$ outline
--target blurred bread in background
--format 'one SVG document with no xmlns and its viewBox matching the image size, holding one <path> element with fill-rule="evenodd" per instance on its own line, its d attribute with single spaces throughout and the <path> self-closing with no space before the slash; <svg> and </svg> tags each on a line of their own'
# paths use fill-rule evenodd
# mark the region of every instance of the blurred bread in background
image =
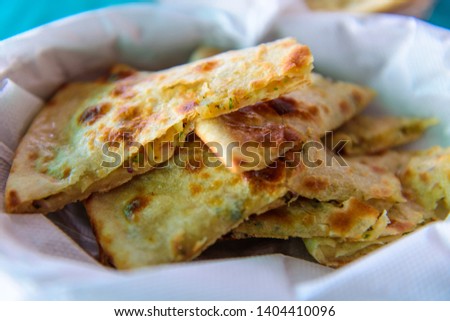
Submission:
<svg viewBox="0 0 450 321">
<path fill-rule="evenodd" d="M 305 0 L 310 9 L 314 11 L 341 11 L 359 13 L 373 13 L 382 12 L 395 13 L 414 16 L 421 18 L 427 17 L 431 11 L 435 1 L 433 0 Z"/>
</svg>

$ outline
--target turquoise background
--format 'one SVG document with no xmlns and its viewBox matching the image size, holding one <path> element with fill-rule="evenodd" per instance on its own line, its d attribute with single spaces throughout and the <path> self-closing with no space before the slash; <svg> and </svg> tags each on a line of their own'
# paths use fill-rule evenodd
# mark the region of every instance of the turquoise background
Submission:
<svg viewBox="0 0 450 321">
<path fill-rule="evenodd" d="M 57 19 L 88 10 L 96 9 L 107 6 L 126 3 L 136 2 L 140 3 L 147 2 L 157 2 L 150 0 L 136 0 L 132 1 L 120 0 L 65 0 L 61 1 L 49 0 L 0 0 L 0 40 L 7 38 L 35 27 Z M 439 0 L 429 20 L 432 23 L 450 29 L 450 0 Z"/>
</svg>

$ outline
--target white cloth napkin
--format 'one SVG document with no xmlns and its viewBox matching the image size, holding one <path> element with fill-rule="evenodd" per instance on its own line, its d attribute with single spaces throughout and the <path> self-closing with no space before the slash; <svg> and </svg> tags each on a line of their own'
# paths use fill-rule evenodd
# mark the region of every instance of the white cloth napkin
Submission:
<svg viewBox="0 0 450 321">
<path fill-rule="evenodd" d="M 96 244 L 78 205 L 70 206 L 51 218 L 58 226 L 42 215 L 8 215 L 3 212 L 3 192 L 15 148 L 30 121 L 46 98 L 63 83 L 71 79 L 86 78 L 116 62 L 128 63 L 138 68 L 153 70 L 184 62 L 192 50 L 202 43 L 227 48 L 253 45 L 258 42 L 292 35 L 312 48 L 317 70 L 327 75 L 372 86 L 380 93 L 368 112 L 438 117 L 442 123 L 433 129 L 415 146 L 424 147 L 436 144 L 450 146 L 450 33 L 414 19 L 389 15 L 353 16 L 334 14 L 309 14 L 301 1 L 288 0 L 270 1 L 240 1 L 216 1 L 212 8 L 206 0 L 184 5 L 181 1 L 168 1 L 167 6 L 143 5 L 120 6 L 82 14 L 44 26 L 0 43 L 0 79 L 4 79 L 0 91 L 0 280 L 0 299 L 110 299 L 161 300 L 290 299 L 450 299 L 450 222 L 435 223 L 342 269 L 334 270 L 306 261 L 277 254 L 247 258 L 203 261 L 154 267 L 126 272 L 116 271 L 99 265 L 88 253 L 95 256 Z"/>
</svg>

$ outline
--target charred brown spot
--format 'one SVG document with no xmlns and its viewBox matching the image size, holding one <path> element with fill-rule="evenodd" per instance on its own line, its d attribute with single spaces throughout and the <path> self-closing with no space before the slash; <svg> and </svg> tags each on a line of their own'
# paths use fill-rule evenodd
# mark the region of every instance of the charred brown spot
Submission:
<svg viewBox="0 0 450 321">
<path fill-rule="evenodd" d="M 383 168 L 375 165 L 372 165 L 370 166 L 373 171 L 378 174 L 385 174 L 386 172 L 387 171 Z"/>
<path fill-rule="evenodd" d="M 128 121 L 133 120 L 139 117 L 140 113 L 139 109 L 135 106 L 123 106 L 121 107 L 120 107 L 117 113 L 117 117 L 114 118 L 118 121 Z"/>
<path fill-rule="evenodd" d="M 407 168 L 405 172 L 403 173 L 403 177 L 406 178 L 411 178 L 413 175 L 413 173 L 410 168 Z"/>
<path fill-rule="evenodd" d="M 190 191 L 192 196 L 199 194 L 201 191 L 202 193 L 202 186 L 198 184 L 192 183 L 189 185 Z"/>
<path fill-rule="evenodd" d="M 8 195 L 9 196 L 8 201 L 8 205 L 11 207 L 15 207 L 19 205 L 20 203 L 20 199 L 16 191 L 15 190 L 11 190 Z"/>
<path fill-rule="evenodd" d="M 112 257 L 107 253 L 100 247 L 99 248 L 99 262 L 103 265 L 113 267 L 115 266 Z M 103 241 L 102 243 L 104 244 Z"/>
<path fill-rule="evenodd" d="M 213 61 L 209 61 L 203 62 L 199 64 L 195 67 L 195 71 L 200 72 L 207 72 L 211 71 L 217 67 L 219 63 L 218 61 L 212 60 Z"/>
<path fill-rule="evenodd" d="M 230 187 L 231 186 L 237 185 L 240 181 L 241 183 L 241 178 L 240 176 L 237 176 L 233 177 L 229 183 Z"/>
<path fill-rule="evenodd" d="M 319 192 L 324 190 L 329 186 L 329 182 L 328 179 L 321 177 L 317 177 L 309 176 L 304 179 L 303 184 L 306 189 L 313 192 Z"/>
<path fill-rule="evenodd" d="M 340 210 L 335 213 L 331 216 L 329 221 L 331 230 L 338 235 L 344 235 L 353 229 L 357 225 L 361 222 L 363 218 L 371 218 L 376 219 L 379 214 L 378 210 L 356 199 L 351 199 L 347 205 Z"/>
<path fill-rule="evenodd" d="M 203 179 L 207 179 L 211 177 L 209 173 L 205 172 L 204 172 L 200 174 L 200 177 Z"/>
<path fill-rule="evenodd" d="M 181 105 L 177 108 L 177 111 L 182 114 L 184 114 L 188 113 L 194 109 L 197 104 L 196 102 L 192 101 L 185 103 Z"/>
<path fill-rule="evenodd" d="M 56 98 L 52 98 L 45 104 L 48 106 L 53 106 L 57 105 L 58 101 Z"/>
<path fill-rule="evenodd" d="M 352 97 L 356 104 L 361 105 L 363 102 L 363 97 L 361 93 L 361 92 L 355 89 L 353 90 L 352 91 Z"/>
<path fill-rule="evenodd" d="M 118 84 L 111 92 L 111 95 L 114 97 L 119 97 L 127 99 L 127 98 L 131 98 L 137 95 L 136 94 L 136 93 L 131 86 L 126 85 L 122 85 Z"/>
<path fill-rule="evenodd" d="M 270 147 L 275 142 L 281 143 L 284 139 L 284 127 L 282 124 L 280 116 L 269 106 L 268 103 L 259 103 L 251 106 L 248 106 L 234 112 L 220 116 L 221 122 L 230 129 L 228 129 L 232 136 L 237 142 L 242 141 L 246 142 L 241 147 L 242 149 L 255 148 L 260 146 L 257 144 L 262 144 L 262 147 Z"/>
<path fill-rule="evenodd" d="M 261 215 L 261 220 L 260 222 L 258 215 L 255 219 L 256 224 L 261 223 L 267 226 L 271 226 L 273 228 L 281 226 L 279 225 L 289 226 L 293 226 L 296 222 L 294 218 L 290 215 L 289 216 L 288 210 L 285 206 L 280 208 L 276 208 L 269 211 Z"/>
<path fill-rule="evenodd" d="M 109 103 L 100 103 L 100 104 L 87 108 L 80 116 L 78 120 L 80 124 L 85 125 L 91 125 L 104 115 L 110 110 L 111 106 Z"/>
<path fill-rule="evenodd" d="M 256 90 L 257 89 L 263 88 L 265 86 L 266 82 L 265 80 L 254 80 L 250 82 L 250 87 Z"/>
<path fill-rule="evenodd" d="M 319 114 L 319 110 L 316 106 L 312 106 L 307 109 L 309 114 L 314 117 L 318 115 Z"/>
<path fill-rule="evenodd" d="M 311 121 L 315 119 L 316 118 L 315 115 L 310 113 L 309 110 L 307 110 L 299 109 L 296 113 L 297 116 L 302 119 L 307 121 Z"/>
<path fill-rule="evenodd" d="M 278 115 L 283 115 L 294 112 L 298 109 L 297 104 L 297 102 L 293 99 L 286 97 L 282 97 L 275 99 L 267 102 L 267 103 L 271 108 L 275 110 Z"/>
<path fill-rule="evenodd" d="M 292 142 L 291 146 L 288 147 L 294 148 L 296 144 L 294 143 L 301 141 L 303 137 L 296 129 L 292 128 L 287 126 L 287 127 L 284 128 L 284 142 Z"/>
<path fill-rule="evenodd" d="M 124 126 L 129 129 L 129 131 L 133 133 L 133 137 L 139 134 L 150 122 L 149 118 L 139 116 L 141 117 L 136 117 L 124 122 Z M 164 123 L 163 121 L 160 123 Z"/>
<path fill-rule="evenodd" d="M 420 173 L 419 176 L 420 180 L 425 183 L 429 183 L 430 181 L 430 176 L 429 174 L 425 172 L 426 173 Z"/>
<path fill-rule="evenodd" d="M 48 167 L 46 166 L 40 166 L 39 171 L 39 172 L 43 174 L 47 174 L 48 170 Z"/>
<path fill-rule="evenodd" d="M 71 173 L 71 169 L 69 168 L 65 168 L 63 172 L 63 178 L 65 178 L 69 177 L 69 176 Z"/>
<path fill-rule="evenodd" d="M 116 70 L 112 72 L 109 76 L 108 81 L 115 81 L 127 78 L 136 74 L 137 72 L 136 70 L 130 69 L 119 69 L 121 70 Z"/>
<path fill-rule="evenodd" d="M 40 209 L 42 206 L 42 205 L 38 200 L 37 202 L 36 200 L 32 202 L 32 206 L 36 209 Z"/>
<path fill-rule="evenodd" d="M 223 182 L 219 180 L 215 180 L 211 185 L 210 188 L 213 190 L 217 190 L 222 187 L 223 183 Z"/>
<path fill-rule="evenodd" d="M 286 59 L 284 63 L 284 68 L 283 66 L 284 71 L 287 71 L 293 68 L 297 67 L 301 67 L 307 57 L 311 55 L 309 48 L 305 46 L 300 46 L 302 47 L 298 47 L 292 51 Z"/>
<path fill-rule="evenodd" d="M 51 155 L 45 155 L 47 156 L 43 157 L 43 162 L 46 163 L 47 163 L 53 160 L 55 156 L 54 154 L 49 154 Z"/>
<path fill-rule="evenodd" d="M 330 114 L 330 112 L 331 112 L 329 107 L 325 105 L 320 105 L 320 107 L 324 112 L 326 114 Z"/>
<path fill-rule="evenodd" d="M 285 169 L 284 165 L 280 160 L 275 163 L 271 165 L 274 167 L 268 167 L 264 169 L 257 171 L 253 171 L 245 172 L 244 175 L 245 178 L 250 181 L 251 185 L 256 188 L 263 188 L 263 186 L 267 187 L 272 185 L 276 186 L 281 183 L 284 183 L 285 177 Z"/>
<path fill-rule="evenodd" d="M 346 114 L 350 113 L 351 109 L 351 108 L 348 102 L 344 100 L 339 103 L 339 107 L 340 111 L 344 114 Z"/>
<path fill-rule="evenodd" d="M 126 218 L 131 221 L 132 220 L 136 220 L 137 216 L 135 216 L 139 213 L 147 206 L 150 201 L 150 196 L 145 196 L 147 197 L 141 196 L 137 196 L 128 203 L 125 207 L 123 211 Z"/>
<path fill-rule="evenodd" d="M 103 236 L 102 239 L 102 244 L 107 245 L 111 245 L 113 241 L 113 237 L 110 235 L 105 235 L 107 236 Z"/>
<path fill-rule="evenodd" d="M 298 118 L 302 120 L 311 121 L 316 120 L 320 112 L 317 106 L 305 104 L 305 103 L 298 101 L 285 97 L 282 97 L 274 100 L 276 105 L 273 107 L 279 115 L 287 117 L 294 119 L 294 118 Z"/>
<path fill-rule="evenodd" d="M 28 155 L 28 159 L 31 161 L 35 161 L 38 157 L 38 153 L 35 151 L 31 152 Z"/>
</svg>

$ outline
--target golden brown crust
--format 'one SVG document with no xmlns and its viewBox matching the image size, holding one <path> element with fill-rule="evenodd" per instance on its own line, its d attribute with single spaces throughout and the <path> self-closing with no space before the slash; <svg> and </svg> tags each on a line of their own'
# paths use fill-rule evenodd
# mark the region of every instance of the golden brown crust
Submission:
<svg viewBox="0 0 450 321">
<path fill-rule="evenodd" d="M 436 124 L 438 120 L 431 118 L 412 118 L 387 116 L 379 117 L 374 117 L 362 115 L 358 115 L 346 123 L 332 134 L 335 141 L 341 139 L 349 142 L 344 146 L 343 151 L 346 155 L 363 155 L 379 153 L 395 147 L 415 141 L 421 137 L 428 128 Z"/>
<path fill-rule="evenodd" d="M 312 85 L 297 90 L 273 100 L 260 103 L 243 108 L 238 111 L 211 119 L 199 120 L 196 124 L 195 132 L 204 141 L 213 146 L 215 152 L 221 156 L 222 161 L 234 171 L 239 172 L 264 169 L 289 150 L 296 147 L 309 140 L 317 140 L 327 132 L 338 127 L 365 108 L 374 96 L 374 92 L 368 88 L 345 82 L 336 82 L 317 74 L 312 74 Z M 235 149 L 227 149 L 233 144 L 237 144 Z"/>
<path fill-rule="evenodd" d="M 256 216 L 252 216 L 249 220 L 240 225 L 232 231 L 231 235 L 235 238 L 249 237 L 270 238 L 277 238 L 286 239 L 292 237 L 310 238 L 313 237 L 339 237 L 357 239 L 363 237 L 364 233 L 376 223 L 380 215 L 379 210 L 365 202 L 352 198 L 342 203 L 330 202 L 319 202 L 319 201 L 301 198 L 287 205 Z"/>
<path fill-rule="evenodd" d="M 303 238 L 309 252 L 319 263 L 334 267 L 339 267 L 369 253 L 378 248 L 399 238 L 403 235 L 412 232 L 424 224 L 445 218 L 450 210 L 447 193 L 450 180 L 448 167 L 450 150 L 437 147 L 417 152 L 406 151 L 400 152 L 390 151 L 381 155 L 353 157 L 351 163 L 360 163 L 368 166 L 381 176 L 387 171 L 397 174 L 401 181 L 403 194 L 409 199 L 403 202 L 385 199 L 381 201 L 376 199 L 365 201 L 353 199 L 341 203 L 331 202 L 319 202 L 302 198 L 285 206 L 251 218 L 233 230 L 231 236 L 235 238 L 258 237 L 280 238 L 299 237 Z"/>
<path fill-rule="evenodd" d="M 269 181 L 270 188 L 252 188 L 252 182 L 242 175 L 233 174 L 216 160 L 213 155 L 204 150 L 189 151 L 182 148 L 179 154 L 170 160 L 167 165 L 135 178 L 130 182 L 107 193 L 93 195 L 84 202 L 99 243 L 117 268 L 126 269 L 149 265 L 189 260 L 195 258 L 207 247 L 240 223 L 252 213 L 264 211 L 287 193 L 283 181 Z M 217 166 L 205 166 L 205 162 L 216 162 Z M 191 166 L 179 166 L 188 160 L 191 162 Z M 208 193 L 200 192 L 208 189 Z"/>
<path fill-rule="evenodd" d="M 272 91 L 275 86 L 283 93 L 308 83 L 313 60 L 308 48 L 297 43 L 292 39 L 286 39 L 256 47 L 222 54 L 212 58 L 154 73 L 138 72 L 122 66 L 115 69 L 110 77 L 93 83 L 73 83 L 63 87 L 38 114 L 17 150 L 11 173 L 8 179 L 6 190 L 7 201 L 5 205 L 8 212 L 39 212 L 46 213 L 60 208 L 70 202 L 85 198 L 91 193 L 98 190 L 106 190 L 122 184 L 133 176 L 146 171 L 167 159 L 170 155 L 159 155 L 159 150 L 164 148 L 166 142 L 173 144 L 178 135 L 183 132 L 183 126 L 197 118 L 214 117 L 260 101 L 277 97 L 281 93 Z M 129 147 L 139 145 L 145 147 L 154 142 L 157 155 L 143 167 L 132 170 L 128 177 L 115 173 L 129 158 L 134 157 L 137 151 L 125 152 Z M 105 143 L 118 143 L 114 150 L 120 154 L 119 163 L 109 167 L 101 166 L 102 162 L 107 160 L 102 149 Z M 11 198 L 10 190 L 16 191 L 15 198 Z M 41 202 L 37 209 L 32 202 Z M 18 205 L 13 200 L 21 200 Z"/>
<path fill-rule="evenodd" d="M 276 167 L 242 173 L 232 173 L 204 146 L 202 151 L 198 149 L 192 150 L 195 142 L 190 142 L 187 149 L 183 149 L 163 167 L 135 178 L 130 182 L 107 193 L 96 193 L 85 202 L 88 214 L 97 233 L 98 241 L 104 250 L 112 259 L 116 267 L 124 269 L 193 259 L 219 238 L 240 224 L 252 214 L 259 214 L 283 205 L 298 194 L 312 191 L 299 188 L 293 183 L 297 178 L 298 172 L 287 166 L 286 160 L 277 160 Z M 362 166 L 352 177 L 341 176 L 339 180 L 330 180 L 330 188 L 326 198 L 335 200 L 366 186 L 357 183 L 363 178 L 372 177 L 370 181 L 377 188 L 386 188 L 386 181 L 380 178 L 379 172 L 373 172 L 367 167 Z M 342 219 L 334 217 L 333 224 L 343 231 L 350 228 Z M 383 196 L 389 199 L 395 197 L 399 193 L 395 188 Z M 359 206 L 352 200 L 349 207 L 361 209 L 363 205 Z M 369 191 L 359 192 L 370 198 Z M 334 164 L 334 170 L 339 172 L 339 165 Z M 339 191 L 341 186 L 345 186 L 344 192 Z M 317 172 L 321 172 L 324 168 L 316 168 Z M 334 174 L 331 169 L 326 175 Z M 300 176 L 299 180 L 308 176 Z"/>
</svg>

